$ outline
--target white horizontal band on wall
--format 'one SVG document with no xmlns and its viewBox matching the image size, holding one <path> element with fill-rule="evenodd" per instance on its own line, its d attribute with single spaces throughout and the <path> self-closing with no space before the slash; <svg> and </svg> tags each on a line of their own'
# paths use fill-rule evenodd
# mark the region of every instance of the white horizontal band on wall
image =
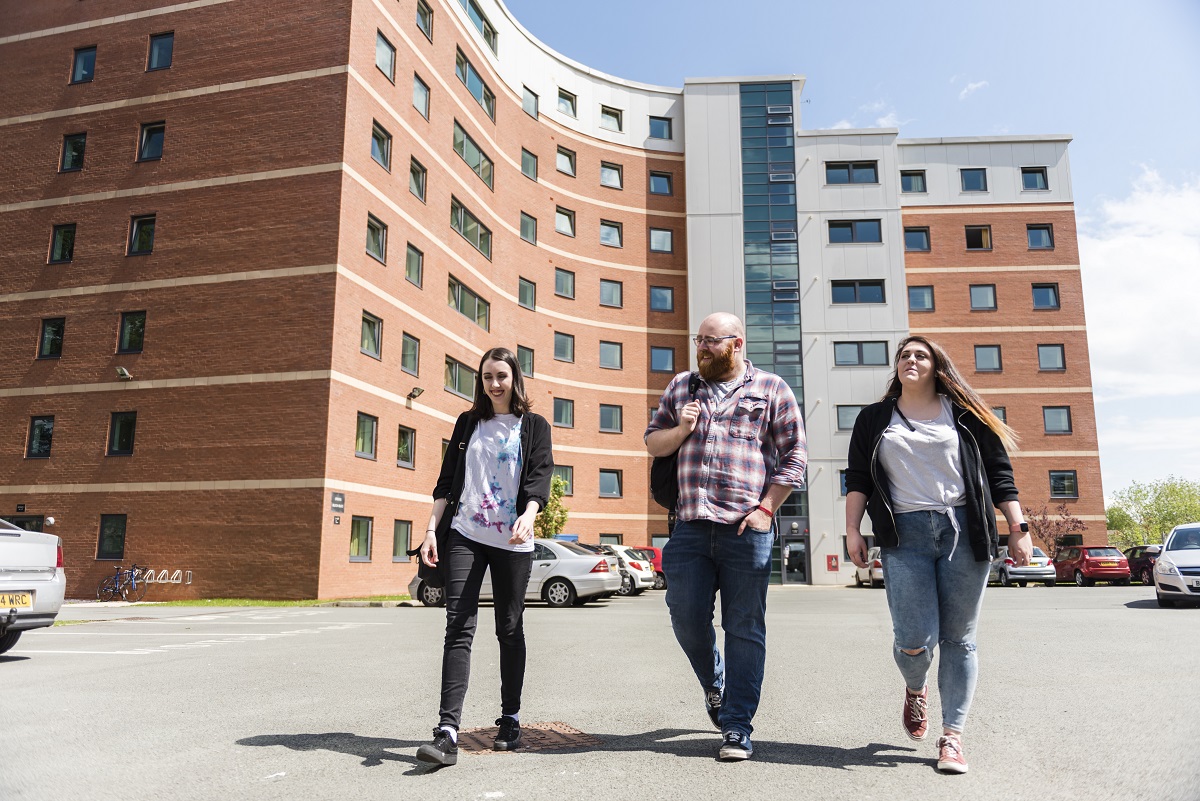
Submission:
<svg viewBox="0 0 1200 801">
<path fill-rule="evenodd" d="M 1011 333 L 1034 332 L 1059 332 L 1086 331 L 1086 325 L 1066 325 L 1064 326 L 978 326 L 956 327 L 911 328 L 911 333 L 918 334 L 969 333 Z"/>
<path fill-rule="evenodd" d="M 906 267 L 904 271 L 908 274 L 967 273 L 1043 272 L 1056 271 L 1081 271 L 1081 266 L 1077 264 L 1064 264 L 1062 265 L 1036 265 L 996 266 L 982 267 L 978 266 L 924 267 Z"/>
<path fill-rule="evenodd" d="M 2 37 L 0 37 L 0 45 L 37 38 L 55 35 L 107 25 L 211 6 L 232 2 L 232 0 L 194 0 L 185 2 L 159 8 L 113 16 L 77 23 Z"/>
</svg>

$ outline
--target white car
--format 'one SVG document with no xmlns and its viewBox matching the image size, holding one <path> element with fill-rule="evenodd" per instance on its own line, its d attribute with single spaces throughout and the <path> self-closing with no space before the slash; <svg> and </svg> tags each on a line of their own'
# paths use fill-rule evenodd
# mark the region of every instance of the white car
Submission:
<svg viewBox="0 0 1200 801">
<path fill-rule="evenodd" d="M 638 595 L 646 590 L 654 587 L 656 580 L 656 572 L 652 563 L 643 557 L 640 552 L 630 546 L 615 544 L 606 544 L 599 547 L 609 550 L 620 559 L 625 568 L 629 578 L 628 582 L 623 581 L 622 587 L 617 593 L 623 595 Z"/>
<path fill-rule="evenodd" d="M 622 581 L 616 557 L 597 554 L 569 541 L 539 539 L 534 542 L 533 560 L 526 601 L 543 600 L 552 607 L 581 605 L 600 596 L 610 596 L 620 589 Z M 445 590 L 427 585 L 415 575 L 409 586 L 409 594 L 427 606 L 445 606 Z M 490 569 L 485 572 L 480 593 L 480 600 L 492 600 Z"/>
<path fill-rule="evenodd" d="M 0 654 L 11 649 L 25 630 L 52 626 L 64 601 L 65 585 L 61 539 L 55 535 L 24 530 L 0 519 Z"/>
<path fill-rule="evenodd" d="M 1179 603 L 1200 603 L 1200 523 L 1191 523 L 1175 527 L 1167 536 L 1154 566 L 1154 579 L 1158 604 L 1163 607 L 1171 607 Z"/>
<path fill-rule="evenodd" d="M 854 578 L 856 586 L 861 587 L 865 584 L 869 584 L 873 588 L 882 587 L 884 582 L 883 571 L 879 546 L 868 549 L 866 569 L 855 567 L 855 573 Z"/>
</svg>

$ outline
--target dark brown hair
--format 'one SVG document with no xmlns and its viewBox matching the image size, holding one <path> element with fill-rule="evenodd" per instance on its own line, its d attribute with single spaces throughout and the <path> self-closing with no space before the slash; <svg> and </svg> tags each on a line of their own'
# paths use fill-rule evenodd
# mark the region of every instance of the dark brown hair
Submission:
<svg viewBox="0 0 1200 801">
<path fill-rule="evenodd" d="M 894 370 L 882 399 L 901 397 L 902 384 L 898 376 L 898 367 L 901 354 L 909 344 L 915 342 L 925 345 L 929 350 L 932 358 L 936 392 L 947 395 L 955 403 L 971 412 L 999 437 L 1006 449 L 1015 449 L 1018 438 L 1014 430 L 1000 420 L 991 407 L 970 387 L 957 370 L 949 356 L 941 346 L 923 336 L 913 335 L 901 341 L 897 347 L 894 360 Z"/>
<path fill-rule="evenodd" d="M 520 416 L 529 411 L 532 405 L 525 392 L 523 377 L 516 354 L 506 348 L 500 347 L 487 350 L 481 358 L 475 381 L 474 402 L 469 414 L 477 420 L 488 420 L 493 418 L 495 414 L 494 406 L 484 387 L 482 376 L 484 364 L 489 360 L 502 362 L 509 366 L 512 374 L 512 393 L 510 405 L 510 413 Z"/>
</svg>

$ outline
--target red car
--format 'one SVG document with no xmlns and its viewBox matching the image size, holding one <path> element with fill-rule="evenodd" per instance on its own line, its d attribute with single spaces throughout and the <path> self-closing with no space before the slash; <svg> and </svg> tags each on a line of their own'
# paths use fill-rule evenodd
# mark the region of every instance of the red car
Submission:
<svg viewBox="0 0 1200 801">
<path fill-rule="evenodd" d="M 653 589 L 666 589 L 667 582 L 662 569 L 662 553 L 660 548 L 649 546 L 636 546 L 638 550 L 643 552 L 650 560 L 654 568 L 656 575 Z"/>
<path fill-rule="evenodd" d="M 1097 581 L 1107 581 L 1113 584 L 1130 585 L 1131 575 L 1127 558 L 1117 548 L 1106 546 L 1077 546 L 1065 548 L 1053 562 L 1057 581 L 1067 581 L 1072 580 L 1079 586 L 1092 586 Z"/>
</svg>

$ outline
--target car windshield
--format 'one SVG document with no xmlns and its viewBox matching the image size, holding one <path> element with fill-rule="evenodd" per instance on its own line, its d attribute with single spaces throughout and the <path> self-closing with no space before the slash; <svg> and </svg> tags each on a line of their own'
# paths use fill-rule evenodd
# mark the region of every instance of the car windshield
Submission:
<svg viewBox="0 0 1200 801">
<path fill-rule="evenodd" d="M 563 540 L 559 540 L 555 543 L 573 554 L 587 556 L 593 556 L 597 555 L 596 552 L 587 549 L 574 542 Z"/>
<path fill-rule="evenodd" d="M 1200 528 L 1178 529 L 1171 538 L 1166 548 L 1169 551 L 1196 550 L 1200 550 Z"/>
<path fill-rule="evenodd" d="M 1086 549 L 1087 555 L 1092 558 L 1119 558 L 1123 555 L 1115 548 L 1106 547 L 1102 548 L 1090 548 Z"/>
<path fill-rule="evenodd" d="M 1041 548 L 1034 546 L 1032 556 L 1039 558 L 1045 558 L 1046 556 L 1045 552 L 1040 549 Z"/>
</svg>

